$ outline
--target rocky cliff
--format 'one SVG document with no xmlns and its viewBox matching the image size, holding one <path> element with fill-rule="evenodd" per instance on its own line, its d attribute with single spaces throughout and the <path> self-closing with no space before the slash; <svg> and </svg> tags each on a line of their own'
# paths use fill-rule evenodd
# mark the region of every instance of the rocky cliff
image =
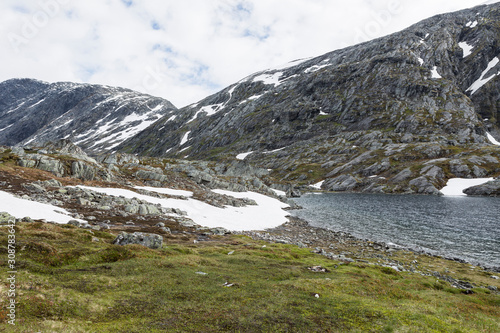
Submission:
<svg viewBox="0 0 500 333">
<path fill-rule="evenodd" d="M 26 144 L 39 145 L 49 141 L 68 139 L 76 143 L 88 152 L 95 153 L 112 150 L 123 141 L 135 135 L 163 116 L 177 110 L 171 103 L 163 99 L 142 94 L 126 89 L 98 85 L 67 83 L 56 83 L 52 84 L 30 79 L 14 79 L 0 83 L 0 144 L 9 145 Z"/>
<path fill-rule="evenodd" d="M 175 114 L 166 116 L 146 130 L 119 146 L 122 151 L 149 155 L 196 159 L 210 159 L 243 158 L 261 167 L 273 170 L 273 175 L 281 180 L 311 184 L 322 180 L 323 189 L 377 192 L 436 193 L 450 177 L 477 177 L 499 175 L 499 149 L 491 143 L 495 136 L 499 140 L 500 60 L 500 3 L 433 17 L 392 35 L 309 59 L 304 59 L 251 75 L 194 105 L 184 108 Z"/>
</svg>

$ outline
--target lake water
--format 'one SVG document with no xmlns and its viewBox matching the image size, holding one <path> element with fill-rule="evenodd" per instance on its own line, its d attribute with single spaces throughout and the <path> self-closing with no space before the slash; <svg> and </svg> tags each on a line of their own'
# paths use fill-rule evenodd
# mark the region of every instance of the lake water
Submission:
<svg viewBox="0 0 500 333">
<path fill-rule="evenodd" d="M 348 232 L 357 237 L 374 241 L 391 242 L 402 246 L 450 257 L 455 257 L 490 266 L 500 267 L 500 198 L 402 195 L 390 195 L 326 193 L 324 194 L 308 194 L 294 200 L 305 209 L 292 211 L 293 215 L 309 221 L 311 225 L 337 231 Z"/>
</svg>

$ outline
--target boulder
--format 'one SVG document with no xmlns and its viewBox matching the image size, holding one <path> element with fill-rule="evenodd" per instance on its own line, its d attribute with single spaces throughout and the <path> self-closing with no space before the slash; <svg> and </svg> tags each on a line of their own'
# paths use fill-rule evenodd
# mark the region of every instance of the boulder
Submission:
<svg viewBox="0 0 500 333">
<path fill-rule="evenodd" d="M 6 224 L 10 222 L 11 221 L 16 221 L 15 217 L 6 212 L 0 212 L 0 224 Z"/>
<path fill-rule="evenodd" d="M 163 243 L 163 237 L 159 235 L 155 234 L 143 233 L 139 232 L 135 232 L 131 234 L 125 232 L 121 232 L 113 242 L 113 244 L 121 245 L 122 246 L 132 244 L 138 244 L 153 249 L 158 249 L 162 247 Z"/>
<path fill-rule="evenodd" d="M 331 179 L 327 179 L 324 183 L 322 187 L 324 189 L 330 191 L 351 191 L 355 189 L 355 188 L 358 184 L 357 180 L 351 175 L 341 175 L 339 176 Z"/>
<path fill-rule="evenodd" d="M 45 188 L 40 185 L 39 185 L 35 183 L 30 183 L 32 184 L 22 184 L 22 187 L 27 190 L 31 192 L 38 193 L 44 193 L 46 192 Z"/>
<path fill-rule="evenodd" d="M 442 194 L 427 177 L 422 176 L 414 179 L 409 182 L 409 185 L 414 188 L 416 193 L 423 194 L 438 195 Z"/>
<path fill-rule="evenodd" d="M 71 172 L 73 177 L 86 181 L 96 180 L 96 168 L 93 166 L 86 163 L 82 161 L 73 161 L 71 167 Z"/>
<path fill-rule="evenodd" d="M 472 196 L 500 196 L 500 179 L 498 179 L 479 185 L 468 188 L 463 191 L 466 194 Z"/>
</svg>

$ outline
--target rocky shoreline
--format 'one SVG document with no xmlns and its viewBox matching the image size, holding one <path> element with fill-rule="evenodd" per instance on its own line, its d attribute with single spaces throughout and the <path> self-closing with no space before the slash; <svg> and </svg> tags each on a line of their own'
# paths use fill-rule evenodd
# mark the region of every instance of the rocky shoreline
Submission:
<svg viewBox="0 0 500 333">
<path fill-rule="evenodd" d="M 348 262 L 364 261 L 367 259 L 376 259 L 391 267 L 397 267 L 399 271 L 404 271 L 417 272 L 416 266 L 409 264 L 403 264 L 392 259 L 394 253 L 403 252 L 409 252 L 419 256 L 423 256 L 439 258 L 463 264 L 475 265 L 487 271 L 494 272 L 500 272 L 500 267 L 494 267 L 479 263 L 478 264 L 472 263 L 460 258 L 445 257 L 432 253 L 417 249 L 401 246 L 391 243 L 387 243 L 358 238 L 349 233 L 341 231 L 334 231 L 323 228 L 315 227 L 311 225 L 306 221 L 297 217 L 292 216 L 288 222 L 276 228 L 269 229 L 262 231 L 247 231 L 238 233 L 257 239 L 275 243 L 291 244 L 303 247 L 313 248 L 316 253 L 320 254 L 332 259 Z"/>
</svg>

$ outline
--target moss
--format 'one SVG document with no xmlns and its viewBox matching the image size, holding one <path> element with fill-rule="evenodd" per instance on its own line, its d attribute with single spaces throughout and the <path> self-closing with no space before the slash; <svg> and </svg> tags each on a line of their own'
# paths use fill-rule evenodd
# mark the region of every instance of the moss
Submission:
<svg viewBox="0 0 500 333">
<path fill-rule="evenodd" d="M 69 332 L 326 332 L 387 332 L 412 331 L 419 332 L 498 331 L 498 295 L 480 289 L 472 296 L 462 294 L 436 278 L 401 272 L 367 263 L 347 265 L 313 254 L 311 250 L 283 244 L 267 244 L 242 236 L 215 237 L 210 242 L 192 243 L 167 243 L 161 250 L 152 250 L 139 246 L 118 247 L 108 243 L 115 236 L 102 232 L 94 235 L 104 240 L 96 243 L 87 239 L 85 230 L 55 225 L 25 223 L 18 226 L 17 233 L 24 244 L 34 244 L 18 252 L 19 267 L 17 278 L 19 320 L 14 328 L 4 325 L 5 332 L 34 331 Z M 425 256 L 418 256 L 419 269 L 426 267 L 442 272 L 446 266 L 460 274 L 461 279 L 483 284 L 492 279 L 481 272 L 475 273 L 466 265 Z M 63 261 L 56 265 L 39 264 L 62 252 L 79 260 Z M 398 251 L 391 258 L 400 262 L 410 262 L 416 258 L 415 254 Z M 327 268 L 329 273 L 314 273 L 307 268 L 318 265 Z M 6 310 L 0 310 L 0 320 L 6 321 Z M 0 228 L 0 239 L 5 239 L 6 229 Z"/>
</svg>

